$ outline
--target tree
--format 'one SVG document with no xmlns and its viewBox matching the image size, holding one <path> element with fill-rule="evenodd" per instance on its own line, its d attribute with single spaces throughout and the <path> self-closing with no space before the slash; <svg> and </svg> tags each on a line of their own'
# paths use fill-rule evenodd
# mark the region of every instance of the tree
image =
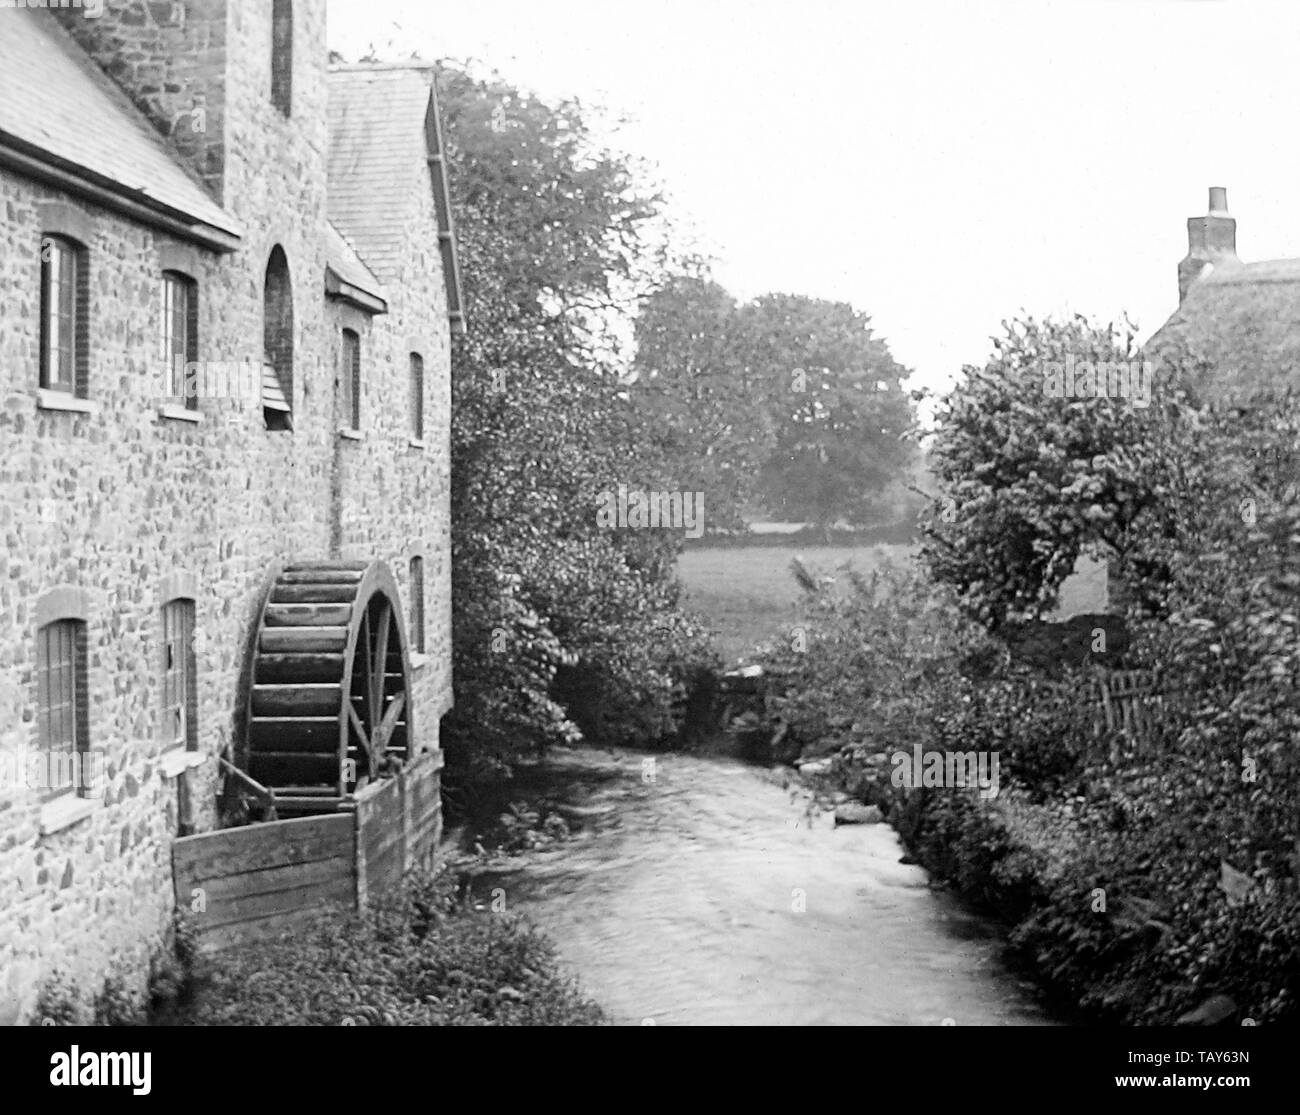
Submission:
<svg viewBox="0 0 1300 1115">
<path fill-rule="evenodd" d="M 769 410 L 775 449 L 764 464 L 760 480 L 762 500 L 768 511 L 787 520 L 810 520 L 826 531 L 839 517 L 858 525 L 872 519 L 882 489 L 913 461 L 915 448 L 907 439 L 914 420 L 911 403 L 901 384 L 910 373 L 893 359 L 885 342 L 874 335 L 869 318 L 847 304 L 792 295 L 770 294 L 757 299 L 740 310 L 741 337 L 749 379 Z"/>
<path fill-rule="evenodd" d="M 1152 540 L 1176 536 L 1180 511 L 1206 482 L 1206 463 L 1184 452 L 1201 423 L 1195 396 L 1189 387 L 1199 370 L 1165 363 L 1158 381 L 1137 350 L 1132 325 L 1096 325 L 1079 315 L 1065 322 L 1028 317 L 1007 323 L 984 367 L 968 366 L 940 409 L 929 459 L 941 490 L 924 526 L 923 557 L 935 577 L 955 587 L 964 608 L 992 629 L 1009 619 L 1038 618 L 1055 603 L 1057 590 L 1083 551 L 1112 558 L 1146 605 L 1155 607 L 1169 571 Z M 1084 373 L 1099 366 L 1127 369 L 1130 396 L 1099 396 Z M 1147 406 L 1143 406 L 1133 375 L 1146 376 Z M 1079 376 L 1064 381 L 1065 368 Z"/>
<path fill-rule="evenodd" d="M 573 709 L 599 702 L 610 715 L 603 728 L 643 743 L 664 734 L 675 685 L 703 637 L 678 610 L 673 567 L 677 539 L 660 531 L 601 531 L 595 517 L 595 494 L 622 482 L 656 488 L 664 478 L 661 460 L 607 357 L 611 317 L 656 279 L 664 258 L 658 235 L 660 203 L 630 160 L 598 147 L 576 102 L 549 105 L 496 77 L 481 79 L 450 65 L 439 76 L 470 329 L 453 350 L 452 478 L 455 708 L 445 724 L 449 766 L 458 770 L 508 761 L 520 749 L 579 739 L 583 725 Z"/>
<path fill-rule="evenodd" d="M 636 323 L 635 380 L 630 388 L 632 400 L 657 438 L 659 448 L 682 489 L 704 491 L 708 527 L 736 528 L 743 525 L 742 512 L 757 490 L 759 471 L 775 447 L 766 400 L 754 388 L 743 359 L 736 302 L 726 290 L 708 277 L 677 274 L 643 301 Z"/>
</svg>

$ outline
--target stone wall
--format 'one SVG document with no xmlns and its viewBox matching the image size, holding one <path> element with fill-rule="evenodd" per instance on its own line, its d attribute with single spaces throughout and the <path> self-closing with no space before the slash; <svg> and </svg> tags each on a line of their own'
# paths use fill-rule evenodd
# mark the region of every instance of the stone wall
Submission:
<svg viewBox="0 0 1300 1115">
<path fill-rule="evenodd" d="M 170 845 L 178 830 L 178 776 L 188 780 L 197 832 L 216 825 L 217 755 L 233 746 L 242 716 L 241 674 L 262 594 L 282 562 L 335 556 L 381 559 L 392 567 L 407 607 L 409 556 L 425 556 L 428 658 L 416 670 L 414 695 L 420 743 L 436 748 L 438 718 L 450 703 L 450 617 L 448 500 L 449 344 L 435 222 L 419 197 L 404 288 L 389 290 L 393 314 L 374 318 L 364 352 L 363 440 L 340 439 L 336 409 L 337 336 L 344 310 L 324 295 L 326 104 L 323 4 L 297 3 L 293 115 L 288 120 L 269 103 L 270 1 L 186 4 L 189 12 L 221 11 L 226 71 L 208 108 L 222 123 L 221 195 L 246 232 L 241 248 L 230 256 L 207 253 L 21 178 L 0 174 L 0 619 L 0 748 L 15 755 L 35 746 L 35 606 L 42 596 L 63 585 L 85 590 L 88 611 L 90 746 L 103 759 L 106 787 L 87 817 L 43 835 L 38 795 L 25 785 L 0 784 L 0 1024 L 29 1016 L 39 984 L 59 967 L 92 993 L 112 969 L 142 986 L 149 953 L 161 942 L 172 908 Z M 166 263 L 188 257 L 199 290 L 199 361 L 261 359 L 263 275 L 272 246 L 287 254 L 293 286 L 295 430 L 267 431 L 258 398 L 200 398 L 198 424 L 163 416 L 164 372 L 155 359 L 160 273 Z M 37 403 L 37 329 L 43 201 L 71 202 L 90 220 L 90 414 L 44 410 Z M 161 755 L 161 606 L 171 586 L 188 579 L 195 585 L 199 765 L 182 775 L 166 772 Z M 425 361 L 427 447 L 409 445 L 407 355 L 415 342 Z M 165 5 L 107 5 L 96 33 L 113 42 L 141 9 Z M 125 81 L 153 81 L 153 71 L 137 58 Z"/>
</svg>

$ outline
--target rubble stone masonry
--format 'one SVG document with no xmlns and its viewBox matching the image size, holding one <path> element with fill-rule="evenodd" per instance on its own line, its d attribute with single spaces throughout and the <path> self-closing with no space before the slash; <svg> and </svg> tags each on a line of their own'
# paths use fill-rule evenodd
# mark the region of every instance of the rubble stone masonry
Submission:
<svg viewBox="0 0 1300 1115">
<path fill-rule="evenodd" d="M 242 677 L 262 595 L 282 563 L 333 557 L 384 560 L 394 572 L 409 617 L 411 557 L 424 558 L 427 655 L 414 667 L 413 698 L 420 747 L 438 747 L 438 719 L 450 706 L 449 343 L 446 304 L 430 188 L 411 198 L 409 259 L 387 291 L 390 313 L 373 317 L 325 297 L 327 105 L 324 3 L 295 2 L 293 110 L 288 119 L 270 103 L 270 0 L 194 3 L 112 3 L 98 20 L 67 20 L 70 32 L 156 121 L 168 121 L 201 90 L 208 132 L 186 132 L 179 150 L 244 229 L 241 246 L 227 255 L 201 249 L 17 175 L 0 172 L 0 750 L 17 757 L 35 750 L 37 615 L 42 601 L 64 589 L 79 592 L 86 610 L 90 750 L 102 759 L 103 787 L 87 798 L 86 816 L 60 828 L 43 823 L 39 793 L 24 785 L 0 784 L 0 1025 L 28 1019 L 41 983 L 60 968 L 92 995 L 112 972 L 143 988 L 149 955 L 163 943 L 173 906 L 170 848 L 178 832 L 178 781 L 186 779 L 197 832 L 216 825 L 217 755 L 234 750 L 242 716 Z M 199 399 L 198 423 L 163 412 L 168 391 L 158 351 L 161 271 L 182 261 L 197 284 L 199 361 L 262 361 L 263 274 L 276 244 L 287 256 L 294 297 L 294 431 L 267 431 L 259 399 Z M 62 218 L 89 229 L 89 413 L 47 409 L 37 399 L 41 238 Z M 180 593 L 194 596 L 198 755 L 188 771 L 162 760 L 162 604 Z M 345 325 L 362 331 L 362 437 L 339 434 L 339 333 Z M 408 358 L 419 353 L 425 368 L 425 445 L 411 444 Z"/>
</svg>

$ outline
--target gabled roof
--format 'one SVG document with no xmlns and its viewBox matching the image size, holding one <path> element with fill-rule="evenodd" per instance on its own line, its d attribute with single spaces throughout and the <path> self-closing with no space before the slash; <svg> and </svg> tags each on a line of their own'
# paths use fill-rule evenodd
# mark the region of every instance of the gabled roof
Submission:
<svg viewBox="0 0 1300 1115">
<path fill-rule="evenodd" d="M 1289 259 L 1246 264 L 1232 263 L 1213 267 L 1192 283 L 1182 304 L 1163 327 L 1147 342 L 1146 351 L 1156 357 L 1184 348 L 1193 355 L 1207 358 L 1215 364 L 1214 383 L 1207 385 L 1214 396 L 1245 394 L 1257 389 L 1300 384 L 1300 260 Z"/>
<path fill-rule="evenodd" d="M 406 201 L 423 180 L 419 170 L 427 165 L 432 175 L 449 315 L 454 332 L 463 332 L 464 316 L 436 95 L 434 66 L 425 63 L 344 65 L 331 67 L 329 78 L 329 130 L 328 215 L 382 280 L 394 281 L 410 234 Z"/>
<path fill-rule="evenodd" d="M 332 222 L 326 222 L 326 291 L 329 296 L 347 301 L 361 309 L 371 313 L 387 313 L 388 307 L 385 293 L 381 283 L 361 259 L 354 248 Z"/>
<path fill-rule="evenodd" d="M 47 12 L 17 9 L 4 12 L 0 29 L 0 165 L 44 181 L 211 248 L 233 250 L 241 233 L 238 223 L 216 203 L 147 120 Z"/>
</svg>

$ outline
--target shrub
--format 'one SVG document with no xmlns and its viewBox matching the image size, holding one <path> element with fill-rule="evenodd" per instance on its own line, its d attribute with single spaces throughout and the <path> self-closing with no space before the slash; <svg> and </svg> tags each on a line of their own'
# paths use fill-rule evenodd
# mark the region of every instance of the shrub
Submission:
<svg viewBox="0 0 1300 1115">
<path fill-rule="evenodd" d="M 574 982 L 559 972 L 552 944 L 534 928 L 514 917 L 456 908 L 452 892 L 454 884 L 446 877 L 416 876 L 397 897 L 361 915 L 328 912 L 294 935 L 228 954 L 186 1018 L 191 1024 L 242 1025 L 592 1025 L 604 1020 L 600 1008 L 580 994 Z"/>
</svg>

